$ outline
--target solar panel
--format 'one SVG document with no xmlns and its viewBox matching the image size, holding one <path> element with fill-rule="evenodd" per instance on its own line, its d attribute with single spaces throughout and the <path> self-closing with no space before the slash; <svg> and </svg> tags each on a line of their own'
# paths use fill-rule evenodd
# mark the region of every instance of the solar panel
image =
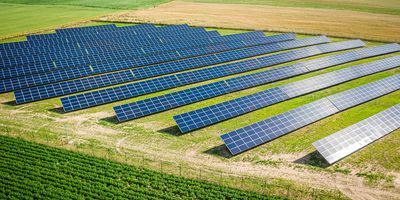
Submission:
<svg viewBox="0 0 400 200">
<path fill-rule="evenodd" d="M 99 76 L 89 79 L 98 82 L 105 82 L 102 80 L 109 80 L 114 77 L 114 73 L 118 78 L 121 73 L 126 73 L 132 79 L 115 79 L 120 83 L 170 73 L 193 68 L 220 63 L 226 61 L 231 61 L 232 59 L 225 55 L 236 54 L 230 50 L 223 53 L 219 53 L 216 52 L 242 47 L 245 45 L 255 45 L 261 43 L 270 43 L 289 40 L 295 36 L 291 34 L 280 35 L 260 38 L 248 38 L 239 36 L 236 38 L 242 41 L 236 41 L 217 44 L 207 49 L 201 48 L 195 48 L 187 51 L 186 56 L 198 56 L 198 57 L 172 62 L 153 65 L 147 68 L 132 69 Z M 128 63 L 121 65 L 114 65 L 106 63 L 97 65 L 93 65 L 76 69 L 74 68 L 62 70 L 46 73 L 14 78 L 0 81 L 3 85 L 4 89 L 0 88 L 0 92 L 5 92 L 28 87 L 62 81 L 70 79 L 74 79 L 91 75 L 112 71 L 122 70 L 127 68 L 134 67 Z M 249 51 L 251 55 L 258 51 L 250 51 L 247 49 L 236 51 L 245 52 L 239 56 L 247 56 Z M 90 86 L 96 89 L 96 85 L 86 85 L 85 87 Z M 204 54 L 208 54 L 210 53 L 217 53 L 212 55 L 201 55 Z M 231 37 L 227 39 L 237 39 L 235 38 Z M 253 48 L 253 50 L 256 50 L 260 48 Z M 75 83 L 80 81 L 71 81 Z"/>
<path fill-rule="evenodd" d="M 112 26 L 112 28 L 105 28 L 87 29 L 84 31 L 77 31 L 73 32 L 65 31 L 64 32 L 56 31 L 56 33 L 46 34 L 29 35 L 27 36 L 27 40 L 37 40 L 50 39 L 62 37 L 68 37 L 80 35 L 94 34 L 98 34 L 117 31 L 130 30 L 141 31 L 148 32 L 146 31 L 157 29 L 157 27 L 152 24 L 139 24 L 141 25 L 137 25 L 121 27 Z"/>
<path fill-rule="evenodd" d="M 165 35 L 161 32 L 170 32 L 170 34 L 181 34 L 178 32 L 182 31 L 184 32 L 188 31 L 205 32 L 204 28 L 192 28 L 185 26 L 178 25 L 176 26 L 171 26 L 153 29 L 150 33 L 142 32 L 140 30 L 126 29 L 115 29 L 114 31 L 95 34 L 92 32 L 83 32 L 72 34 L 53 34 L 60 37 L 55 37 L 50 39 L 42 38 L 44 39 L 39 38 L 22 42 L 16 43 L 9 43 L 2 48 L 0 45 L 0 50 L 8 49 L 11 45 L 15 48 L 19 48 L 23 46 L 28 47 L 38 46 L 57 45 L 62 45 L 63 43 L 80 42 L 87 42 L 92 40 L 96 40 L 102 39 L 107 40 L 116 39 L 122 37 L 131 37 L 138 35 L 148 37 L 148 34 L 154 34 L 158 35 L 160 34 Z M 106 36 L 108 33 L 109 37 Z M 45 36 L 48 37 L 53 37 L 51 36 Z"/>
<path fill-rule="evenodd" d="M 112 30 L 117 28 L 118 27 L 114 24 L 110 24 L 106 25 L 92 26 L 76 27 L 70 28 L 56 29 L 57 34 L 58 33 L 65 32 L 79 32 L 91 30 L 97 30 L 101 29 Z"/>
<path fill-rule="evenodd" d="M 122 50 L 131 52 L 145 53 L 154 48 L 162 49 L 169 46 L 178 46 L 190 43 L 196 43 L 213 42 L 223 37 L 216 31 L 211 31 L 195 35 L 191 33 L 187 33 L 174 37 L 164 37 L 159 43 L 134 40 L 123 42 L 114 43 L 109 41 L 105 43 L 98 42 L 88 43 L 90 45 L 82 45 L 78 43 L 70 43 L 60 46 L 48 46 L 31 48 L 19 49 L 12 51 L 3 52 L 2 60 L 11 60 L 9 61 L 1 61 L 6 65 L 11 65 L 11 66 L 35 62 L 33 59 L 40 60 L 55 60 L 64 58 L 67 56 L 80 56 L 96 54 L 104 54 L 110 51 L 120 51 Z M 264 33 L 259 32 L 243 33 L 250 38 L 251 36 L 256 37 L 262 37 Z M 175 41 L 177 37 L 181 40 L 179 42 Z M 4 63 L 9 62 L 10 64 Z"/>
<path fill-rule="evenodd" d="M 77 43 L 81 46 L 88 46 L 92 44 L 105 44 L 119 42 L 128 42 L 132 40 L 134 35 L 130 32 L 125 32 L 122 34 L 118 35 L 116 32 L 113 37 L 107 37 L 100 40 L 99 38 L 94 38 L 90 41 L 88 38 L 77 41 L 71 41 L 69 42 L 64 39 L 66 41 L 60 41 L 60 39 L 51 40 L 29 41 L 17 42 L 2 44 L 0 46 L 0 52 L 9 51 L 14 51 L 23 48 L 45 48 L 49 46 L 61 46 L 66 45 L 72 43 Z M 183 33 L 188 34 L 190 33 L 195 34 L 204 34 L 208 32 L 201 28 L 189 28 L 191 29 L 174 30 L 170 30 L 163 32 L 157 32 L 151 35 L 157 35 L 167 37 L 176 37 L 176 35 L 182 35 Z M 140 39 L 144 41 L 141 42 L 155 42 L 153 37 L 149 37 L 147 34 L 147 37 L 141 37 L 136 39 L 136 40 Z M 85 37 L 90 37 L 90 33 L 89 36 Z M 162 42 L 162 40 L 159 41 Z M 91 36 L 94 37 L 96 36 Z"/>
<path fill-rule="evenodd" d="M 397 90 L 400 86 L 400 75 L 396 75 L 390 78 L 387 78 L 388 81 L 378 81 L 343 92 L 327 97 L 338 109 L 343 110 L 350 108 L 368 100 L 379 97 L 392 91 Z"/>
<path fill-rule="evenodd" d="M 325 74 L 292 83 L 287 84 L 279 87 L 290 97 L 295 97 L 306 94 L 313 91 L 317 91 L 321 89 L 351 80 L 357 78 L 379 72 L 394 68 L 400 66 L 400 56 L 392 57 L 351 67 Z"/>
<path fill-rule="evenodd" d="M 351 80 L 368 75 L 400 66 L 400 56 L 396 56 L 339 70 L 287 84 L 277 87 L 217 104 L 188 112 L 174 116 L 174 119 L 182 133 L 188 132 L 196 129 L 220 122 L 270 105 L 296 97 Z M 281 71 L 298 71 L 291 76 L 310 72 L 303 65 L 309 60 L 301 63 L 296 64 L 267 71 L 226 80 L 231 87 L 233 81 L 239 90 L 258 85 L 267 83 L 276 78 L 287 73 L 278 73 Z M 332 66 L 330 62 L 326 63 L 320 62 L 321 69 L 327 67 Z M 277 98 L 272 94 L 278 94 L 282 98 Z M 347 52 L 342 54 L 343 56 L 351 52 Z M 335 57 L 339 58 L 336 54 Z"/>
<path fill-rule="evenodd" d="M 154 105 L 150 106 L 156 110 L 154 111 L 148 112 L 149 107 L 141 107 L 139 106 L 142 112 L 136 112 L 127 116 L 126 113 L 130 111 L 130 107 L 136 107 L 144 102 L 147 104 L 152 104 L 152 102 L 162 100 L 165 98 L 177 99 L 181 98 L 186 95 L 192 90 L 196 90 L 196 87 L 177 92 L 166 95 L 151 98 L 136 102 L 130 103 L 125 105 L 114 107 L 115 112 L 116 110 L 117 118 L 120 120 L 124 120 L 137 118 L 145 116 L 141 114 L 146 114 L 146 115 L 164 111 L 177 107 L 193 103 L 199 101 L 199 98 L 192 99 L 188 99 L 182 102 L 174 107 L 169 107 Z M 283 63 L 294 60 L 306 57 L 313 55 L 318 55 L 324 52 L 315 52 L 310 49 L 319 49 L 317 45 L 316 47 L 311 47 L 294 51 L 271 55 L 268 57 L 271 59 L 266 59 L 267 57 L 256 58 L 262 63 L 263 63 L 263 67 Z M 233 84 L 233 86 L 227 81 L 218 81 L 228 85 L 228 89 L 224 88 L 225 93 L 224 94 L 238 90 Z M 287 76 L 280 76 L 273 76 L 273 78 L 268 81 L 274 81 L 278 80 Z M 281 74 L 285 74 L 285 71 L 282 71 Z M 210 91 L 211 94 L 216 91 Z M 331 43 L 326 45 L 332 45 Z M 291 72 L 289 72 L 288 77 Z M 279 74 L 278 72 L 274 74 Z M 214 95 L 210 97 L 215 97 Z M 293 56 L 291 57 L 287 55 Z"/>
<path fill-rule="evenodd" d="M 343 110 L 335 106 L 331 99 L 338 96 L 342 97 L 341 101 L 351 101 L 353 102 L 352 107 L 371 100 L 378 97 L 400 89 L 400 74 L 393 76 L 354 88 L 341 93 L 329 96 L 305 105 L 267 119 L 222 135 L 220 136 L 231 153 L 235 155 L 282 136 L 300 128 L 339 112 Z M 356 102 L 352 100 L 354 96 L 359 96 L 360 91 L 369 91 L 368 97 Z"/>
<path fill-rule="evenodd" d="M 117 27 L 115 29 L 111 29 L 107 30 L 108 29 L 100 30 L 102 29 L 91 30 L 77 31 L 73 32 L 63 31 L 57 31 L 56 29 L 56 34 L 59 35 L 63 35 L 67 36 L 72 35 L 91 34 L 95 34 L 109 32 L 120 31 L 133 30 L 145 32 L 152 31 L 153 29 L 162 30 L 171 30 L 186 29 L 190 28 L 187 24 L 175 25 L 157 27 L 153 24 L 142 24 L 138 25 L 134 25 Z"/>
<path fill-rule="evenodd" d="M 190 33 L 174 36 L 160 37 L 153 39 L 130 39 L 128 43 L 118 43 L 114 44 L 102 43 L 101 46 L 89 47 L 89 50 L 83 48 L 63 49 L 65 48 L 58 49 L 54 52 L 48 52 L 44 53 L 36 52 L 30 49 L 25 49 L 21 52 L 27 51 L 34 52 L 26 55 L 22 55 L 4 58 L 1 58 L 2 68 L 11 67 L 29 67 L 32 65 L 48 65 L 53 63 L 57 64 L 60 68 L 86 64 L 90 60 L 87 60 L 96 58 L 101 61 L 108 60 L 114 60 L 113 57 L 117 59 L 126 57 L 130 55 L 142 55 L 147 52 L 143 49 L 146 47 L 153 46 L 164 45 L 163 40 L 169 40 L 173 41 L 165 44 L 179 46 L 180 42 L 187 42 L 201 39 L 210 42 L 209 37 L 218 37 L 219 33 L 215 31 L 212 32 L 208 32 L 197 34 Z M 92 60 L 92 62 L 96 62 L 96 60 Z M 96 53 L 92 53 L 94 50 Z"/>
<path fill-rule="evenodd" d="M 36 46 L 51 45 L 62 45 L 63 43 L 82 42 L 89 42 L 95 40 L 110 40 L 122 38 L 136 39 L 156 39 L 159 37 L 165 36 L 180 35 L 184 33 L 204 33 L 207 31 L 203 28 L 189 28 L 183 27 L 185 28 L 177 28 L 168 30 L 162 29 L 155 29 L 150 32 L 142 32 L 134 30 L 125 30 L 96 34 L 92 34 L 74 35 L 61 37 L 53 38 L 49 40 L 48 39 L 38 40 L 32 40 L 26 41 L 29 43 Z"/>
<path fill-rule="evenodd" d="M 344 158 L 377 140 L 396 130 L 400 128 L 400 103 L 394 106 L 353 125 L 337 132 L 313 143 L 313 145 L 323 157 L 327 160 L 330 165 Z"/>
<path fill-rule="evenodd" d="M 9 52 L 11 53 L 15 51 L 19 51 L 24 49 L 45 48 L 54 48 L 56 47 L 61 48 L 64 46 L 70 45 L 87 46 L 85 47 L 92 46 L 95 44 L 106 44 L 128 42 L 132 40 L 143 40 L 148 39 L 146 40 L 152 39 L 148 35 L 134 35 L 130 32 L 124 31 L 126 32 L 120 32 L 120 35 L 116 35 L 117 33 L 112 37 L 105 37 L 101 39 L 92 40 L 96 37 L 91 34 L 86 35 L 86 37 L 95 37 L 91 40 L 73 41 L 68 41 L 64 38 L 60 38 L 52 40 L 38 40 L 9 43 L 0 45 L 0 51 L 3 56 L 3 52 Z M 186 29 L 179 31 L 182 33 L 178 33 L 175 31 L 171 32 L 171 31 L 164 33 L 158 32 L 154 34 L 161 36 L 166 37 L 177 34 L 180 35 L 180 34 L 197 33 L 201 34 L 202 33 L 207 33 L 201 29 Z M 61 42 L 60 39 L 66 40 Z M 147 36 L 143 38 L 142 36 Z"/>
<path fill-rule="evenodd" d="M 127 104 L 119 106 L 114 107 L 115 113 L 125 113 L 122 115 L 117 115 L 119 121 L 124 121 L 139 116 L 144 116 L 153 113 L 158 112 L 160 107 L 161 108 L 165 109 L 177 107 L 183 104 L 188 101 L 198 101 L 227 93 L 229 92 L 228 85 L 224 82 L 217 82 L 213 83 L 186 90 L 179 95 L 174 95 L 174 93 L 165 95 L 158 98 L 154 98 L 149 101 L 141 101 L 135 104 Z M 68 108 L 63 107 L 67 110 Z"/>
</svg>

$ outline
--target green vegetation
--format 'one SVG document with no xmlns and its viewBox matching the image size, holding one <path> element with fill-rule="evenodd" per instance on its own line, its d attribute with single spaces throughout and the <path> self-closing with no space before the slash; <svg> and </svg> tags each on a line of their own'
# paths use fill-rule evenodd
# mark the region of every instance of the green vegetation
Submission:
<svg viewBox="0 0 400 200">
<path fill-rule="evenodd" d="M 0 165 L 0 170 L 1 186 L 0 193 L 1 199 L 15 198 L 23 199 L 30 198 L 34 199 L 43 198 L 57 198 L 61 197 L 75 199 L 92 198 L 96 199 L 101 198 L 126 199 L 138 198 L 139 199 L 283 199 L 275 196 L 267 196 L 256 193 L 229 188 L 201 181 L 197 181 L 137 168 L 64 150 L 49 147 L 8 137 L 0 136 L 0 154 L 1 158 Z"/>
<path fill-rule="evenodd" d="M 67 5 L 72 6 L 91 7 L 96 8 L 119 9 L 141 9 L 156 6 L 160 4 L 168 2 L 170 0 L 137 0 L 133 1 L 129 0 L 117 0 L 113 1 L 105 0 L 33 0 L 35 1 L 27 0 L 0 0 L 1 3 L 25 4 L 30 5 Z"/>
<path fill-rule="evenodd" d="M 340 0 L 278 0 L 249 0 L 247 1 L 235 0 L 186 0 L 192 2 L 215 3 L 221 3 L 244 4 L 269 5 L 272 6 L 293 7 L 310 8 L 332 9 L 343 10 L 348 10 L 366 12 L 374 13 L 387 14 L 400 15 L 400 3 L 396 0 L 384 0 L 380 1 L 372 0 L 350 1 Z"/>
<path fill-rule="evenodd" d="M 392 176 L 388 176 L 384 174 L 380 173 L 368 172 L 360 172 L 355 174 L 359 177 L 362 177 L 366 179 L 366 181 L 370 184 L 377 184 L 379 182 L 383 181 L 389 184 L 392 184 L 394 177 Z"/>
<path fill-rule="evenodd" d="M 0 25 L 2 27 L 0 30 L 0 39 L 28 33 L 33 33 L 39 31 L 54 29 L 63 25 L 93 18 L 112 12 L 114 10 L 106 9 L 97 9 L 81 7 L 67 6 L 52 6 L 8 4 L 0 3 L 0 8 L 2 11 L 0 15 L 1 20 Z"/>
<path fill-rule="evenodd" d="M 141 9 L 155 6 L 162 3 L 168 2 L 168 0 L 138 0 L 134 1 L 124 0 L 113 1 L 103 0 L 99 1 L 93 0 L 58 0 L 54 1 L 48 0 L 31 1 L 25 0 L 0 0 L 0 18 L 1 20 L 0 39 L 10 38 L 20 36 L 26 34 L 30 34 L 40 32 L 49 31 L 62 26 L 70 26 L 83 21 L 92 19 L 115 12 L 119 12 L 130 9 Z"/>
</svg>

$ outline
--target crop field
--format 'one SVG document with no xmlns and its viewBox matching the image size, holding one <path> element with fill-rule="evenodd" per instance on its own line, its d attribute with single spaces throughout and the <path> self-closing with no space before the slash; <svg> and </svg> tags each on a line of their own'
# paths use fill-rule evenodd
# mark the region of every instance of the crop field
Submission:
<svg viewBox="0 0 400 200">
<path fill-rule="evenodd" d="M 367 12 L 372 13 L 389 14 L 400 15 L 400 4 L 395 0 L 373 1 L 375 0 L 283 0 L 279 1 L 269 0 L 251 0 L 247 1 L 231 0 L 186 0 L 189 2 L 210 3 L 221 4 L 242 4 L 261 5 L 265 5 L 281 7 L 288 7 L 311 8 L 333 9 L 336 10 L 345 10 Z"/>
<path fill-rule="evenodd" d="M 163 4 L 155 8 L 113 14 L 100 18 L 101 21 L 124 22 L 169 24 L 186 23 L 195 26 L 201 26 L 238 29 L 263 30 L 268 31 L 291 32 L 311 34 L 324 34 L 332 36 L 351 38 L 357 38 L 381 41 L 400 41 L 400 16 L 397 14 L 386 14 L 354 11 L 351 9 L 345 9 L 341 10 L 316 8 L 304 8 L 300 6 L 288 7 L 279 7 L 268 5 L 256 5 L 203 3 L 180 1 L 174 1 L 169 3 Z"/>
<path fill-rule="evenodd" d="M 113 107 L 228 79 L 276 69 L 302 62 L 349 52 L 358 49 L 349 49 L 312 56 L 257 69 L 207 80 L 71 112 L 64 111 L 59 97 L 18 105 L 12 92 L 0 94 L 0 155 L 5 158 L 1 163 L 0 177 L 12 184 L 1 191 L 2 195 L 19 195 L 14 190 L 30 189 L 25 194 L 35 198 L 47 196 L 50 192 L 61 193 L 78 198 L 114 197 L 137 193 L 146 189 L 143 198 L 152 197 L 165 199 L 178 197 L 194 199 L 219 198 L 223 196 L 228 199 L 264 198 L 315 199 L 400 199 L 400 130 L 395 131 L 340 161 L 332 165 L 327 164 L 311 144 L 317 141 L 400 103 L 400 94 L 398 90 L 337 113 L 252 149 L 234 156 L 229 151 L 221 139 L 221 135 L 288 111 L 320 99 L 372 82 L 400 74 L 400 68 L 396 67 L 340 83 L 246 113 L 230 119 L 183 134 L 172 117 L 177 115 L 316 76 L 395 56 L 400 56 L 400 52 L 365 58 L 252 87 L 124 122 L 119 122 Z M 218 31 L 222 36 L 249 32 L 255 29 L 263 30 L 266 36 L 278 35 L 284 32 L 295 31 L 297 40 L 313 38 L 317 34 L 327 34 L 333 43 L 360 38 L 366 43 L 366 48 L 379 46 L 392 42 L 400 41 L 399 6 L 391 0 L 377 2 L 368 0 L 347 2 L 338 6 L 341 0 L 329 1 L 299 1 L 295 0 L 273 1 L 250 1 L 245 5 L 235 0 L 210 2 L 206 0 L 161 2 L 151 1 L 139 1 L 132 5 L 129 1 L 97 2 L 89 1 L 12 1 L 1 1 L 0 6 L 7 8 L 3 19 L 15 19 L 21 21 L 5 20 L 0 21 L 7 28 L 0 31 L 0 42 L 24 41 L 26 33 L 49 33 L 58 27 L 103 25 L 114 24 L 121 27 L 136 23 L 149 22 L 157 24 L 183 24 L 206 27 L 206 31 Z M 306 47 L 300 47 L 229 61 L 233 63 L 299 50 Z M 50 18 L 35 14 L 35 9 L 39 9 L 48 15 L 65 12 L 65 18 Z M 68 96 L 125 85 L 124 83 L 67 95 Z M 20 18 L 22 14 L 42 22 L 36 24 Z M 206 65 L 200 69 L 210 69 L 224 64 Z M 83 171 L 96 175 L 94 179 L 83 173 Z M 41 187 L 21 187 L 22 183 Z M 345 23 L 349 18 L 358 20 L 353 23 Z M 46 177 L 60 177 L 49 182 Z M 21 175 L 32 170 L 28 177 Z M 170 74 L 177 75 L 183 72 L 176 71 Z M 46 190 L 47 183 L 53 186 Z M 159 191 L 168 187 L 164 193 Z M 193 72 L 199 69 L 188 69 Z"/>
<path fill-rule="evenodd" d="M 1 185 L 0 194 L 2 199 L 11 198 L 58 198 L 62 196 L 64 198 L 88 198 L 101 199 L 108 198 L 129 199 L 132 197 L 144 199 L 217 199 L 227 198 L 232 199 L 254 199 L 282 199 L 274 196 L 267 196 L 250 192 L 238 190 L 204 182 L 186 179 L 120 164 L 113 162 L 63 150 L 47 147 L 46 146 L 11 138 L 0 136 L 1 151 L 0 176 L 2 180 Z"/>
</svg>

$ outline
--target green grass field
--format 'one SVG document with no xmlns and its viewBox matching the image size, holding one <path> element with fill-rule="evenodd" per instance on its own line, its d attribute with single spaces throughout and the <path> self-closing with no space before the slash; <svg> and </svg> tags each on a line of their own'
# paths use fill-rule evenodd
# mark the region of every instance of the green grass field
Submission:
<svg viewBox="0 0 400 200">
<path fill-rule="evenodd" d="M 26 33 L 32 33 L 36 31 L 53 29 L 63 25 L 90 19 L 114 12 L 114 10 L 99 8 L 92 8 L 72 6 L 59 6 L 37 5 L 30 5 L 10 4 L 0 3 L 0 8 L 2 11 L 0 15 L 1 20 L 0 25 L 2 27 L 0 30 L 0 38 L 12 37 Z"/>
<path fill-rule="evenodd" d="M 216 3 L 222 3 L 247 4 L 266 5 L 275 6 L 290 7 L 313 8 L 332 9 L 357 11 L 374 13 L 387 14 L 400 15 L 400 4 L 398 0 L 384 0 L 380 1 L 370 0 L 358 0 L 360 1 L 353 0 L 349 1 L 341 0 L 278 0 L 280 1 L 272 0 L 251 0 L 247 1 L 233 0 L 185 0 L 193 2 Z"/>
<path fill-rule="evenodd" d="M 119 12 L 130 9 L 141 9 L 155 6 L 162 3 L 169 2 L 166 0 L 156 0 L 122 1 L 98 1 L 88 0 L 84 1 L 70 0 L 71 1 L 63 0 L 51 1 L 47 0 L 39 1 L 28 1 L 20 0 L 16 1 L 4 0 L 0 0 L 0 8 L 2 11 L 0 14 L 0 26 L 2 27 L 0 30 L 0 39 L 13 38 L 21 35 L 47 31 L 64 26 L 73 25 L 80 22 L 93 19 L 110 13 Z M 12 40 L 5 40 L 8 42 L 16 40 Z"/>
</svg>

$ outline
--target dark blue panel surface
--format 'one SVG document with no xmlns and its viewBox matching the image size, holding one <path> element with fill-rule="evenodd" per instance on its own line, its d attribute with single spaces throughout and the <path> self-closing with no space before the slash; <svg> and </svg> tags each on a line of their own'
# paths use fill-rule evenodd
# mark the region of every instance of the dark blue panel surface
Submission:
<svg viewBox="0 0 400 200">
<path fill-rule="evenodd" d="M 298 59 L 304 57 L 319 54 L 314 51 L 309 49 L 313 49 L 318 48 L 318 46 L 314 47 L 311 47 L 290 52 L 286 52 L 281 54 L 275 54 L 270 56 L 271 59 L 265 59 L 265 57 L 257 58 L 265 62 L 269 62 L 273 59 L 275 64 L 280 64 L 275 62 L 279 60 L 282 62 L 287 62 L 294 59 Z M 118 110 L 115 109 L 117 116 L 120 115 L 118 118 L 125 119 L 123 120 L 130 119 L 134 119 L 135 115 L 123 116 L 125 114 L 124 109 L 129 109 L 130 105 L 134 105 L 139 104 L 143 102 L 147 102 L 147 104 L 151 104 L 154 99 L 159 97 L 154 97 L 156 98 L 151 98 L 129 104 L 122 105 Z M 234 83 L 232 86 L 226 81 L 218 81 L 227 84 L 229 88 L 224 88 L 225 91 L 230 92 L 238 90 L 238 88 Z M 199 99 L 194 99 L 183 102 L 175 107 L 186 105 L 199 101 Z M 151 108 L 156 108 L 157 112 L 160 112 L 166 110 L 171 109 L 170 107 L 166 108 L 162 107 L 157 107 L 157 105 L 152 105 Z M 270 78 L 269 81 L 275 81 L 279 79 L 279 77 L 285 77 L 282 75 Z M 180 92 L 175 92 L 170 95 L 175 95 L 179 96 Z M 344 48 L 340 44 L 344 43 L 340 43 L 338 48 Z M 149 111 L 148 111 L 146 115 L 154 113 Z M 283 69 L 282 71 L 283 74 L 286 73 Z M 287 75 L 290 76 L 290 72 L 289 71 Z M 166 95 L 160 97 L 166 98 Z M 319 55 L 324 52 L 320 51 Z M 298 53 L 292 53 L 296 51 Z M 285 55 L 291 55 L 291 57 Z M 141 109 L 146 109 L 145 107 Z M 180 91 L 183 92 L 186 90 L 182 90 L 184 91 Z M 301 53 L 299 52 L 304 51 Z M 277 74 L 279 73 L 274 73 Z M 216 91 L 211 91 L 214 92 Z M 211 96 L 214 97 L 216 96 Z M 205 99 L 200 99 L 203 100 Z"/>
<path fill-rule="evenodd" d="M 193 72 L 189 72 L 181 75 L 177 75 L 179 82 L 174 84 L 176 87 L 180 85 L 197 82 L 228 75 L 233 74 L 244 72 L 250 70 L 258 69 L 264 67 L 269 66 L 271 63 L 259 61 L 259 59 L 266 60 L 263 58 L 255 58 L 257 59 L 243 61 L 219 66 Z M 270 56 L 271 60 L 275 60 L 274 63 L 279 62 L 277 63 L 287 62 L 291 60 L 295 59 L 295 57 L 289 57 L 285 55 L 289 54 L 293 54 L 293 52 L 288 52 L 286 53 L 278 54 Z M 120 87 L 118 87 L 108 90 L 107 96 L 116 97 L 112 99 L 122 100 L 128 97 L 125 96 L 117 96 L 114 91 L 118 91 Z M 89 98 L 90 94 L 81 98 L 80 101 L 95 102 Z M 296 59 L 307 57 L 312 55 L 309 54 L 302 54 L 298 53 Z M 134 71 L 135 76 L 143 78 L 143 74 L 147 76 L 150 73 L 138 73 Z M 94 103 L 87 103 L 91 106 L 99 105 Z M 86 108 L 84 107 L 76 106 L 76 108 L 81 109 Z M 226 59 L 234 59 L 234 57 L 226 57 Z M 307 51 L 307 49 L 300 49 L 299 51 Z M 108 103 L 112 101 L 102 101 L 104 103 Z M 258 53 L 253 51 L 252 51 L 249 53 Z M 128 90 L 124 93 L 130 93 Z M 65 107 L 74 107 L 69 105 Z M 233 54 L 237 56 L 240 54 Z M 316 54 L 322 53 L 321 51 Z M 73 111 L 71 110 L 64 110 L 67 111 Z M 289 46 L 285 48 L 290 48 Z M 160 70 L 165 70 L 164 68 Z M 302 44 L 301 42 L 298 44 Z M 277 49 L 273 48 L 275 50 Z"/>
<path fill-rule="evenodd" d="M 43 99 L 40 97 L 45 97 L 50 98 L 49 94 L 56 95 L 60 95 L 72 93 L 105 86 L 107 82 L 109 85 L 151 77 L 185 70 L 218 63 L 222 62 L 231 61 L 230 59 L 223 59 L 223 56 L 229 54 L 229 52 L 222 53 L 198 57 L 188 59 L 179 61 L 166 63 L 155 65 L 145 68 L 141 68 L 116 72 L 117 76 L 112 75 L 113 73 L 84 79 L 80 79 L 69 81 L 62 83 L 55 83 L 41 87 L 38 91 L 36 88 L 29 88 L 18 91 L 15 91 L 17 97 L 16 101 L 20 103 L 25 103 L 24 99 L 29 99 L 33 101 Z M 32 77 L 31 79 L 38 79 L 36 82 L 42 83 L 48 81 L 54 81 L 56 80 L 48 77 L 56 77 L 58 82 L 67 75 L 68 79 L 79 77 L 79 74 L 63 73 L 63 76 L 58 76 L 57 71 L 45 76 L 44 75 Z M 133 78 L 127 79 L 117 79 L 120 77 L 121 73 L 134 74 Z M 109 69 L 106 67 L 99 68 L 97 64 L 96 68 L 92 65 L 90 69 L 96 69 L 97 72 L 105 72 Z M 258 51 L 249 51 L 247 48 L 242 55 L 246 57 L 255 53 L 261 53 Z M 61 87 L 61 85 L 73 85 L 73 87 L 61 90 L 50 92 Z M 271 41 L 276 41 L 277 36 L 263 38 L 263 42 Z M 21 78 L 16 82 L 25 83 L 25 78 Z M 88 73 L 92 74 L 96 71 L 90 71 L 86 70 L 81 73 Z M 122 66 L 112 65 L 113 69 Z M 25 95 L 31 98 L 18 98 L 19 97 L 24 97 Z M 193 51 L 196 53 L 205 53 L 203 52 Z M 220 51 L 223 49 L 211 49 Z M 131 65 L 124 65 L 123 68 Z M 250 43 L 248 39 L 246 43 Z M 31 81 L 30 84 L 35 81 Z M 89 81 L 92 84 L 88 84 Z M 9 85 L 8 88 L 12 88 Z M 127 75 L 126 77 L 131 77 Z M 116 77 L 116 79 L 112 78 Z"/>
</svg>

